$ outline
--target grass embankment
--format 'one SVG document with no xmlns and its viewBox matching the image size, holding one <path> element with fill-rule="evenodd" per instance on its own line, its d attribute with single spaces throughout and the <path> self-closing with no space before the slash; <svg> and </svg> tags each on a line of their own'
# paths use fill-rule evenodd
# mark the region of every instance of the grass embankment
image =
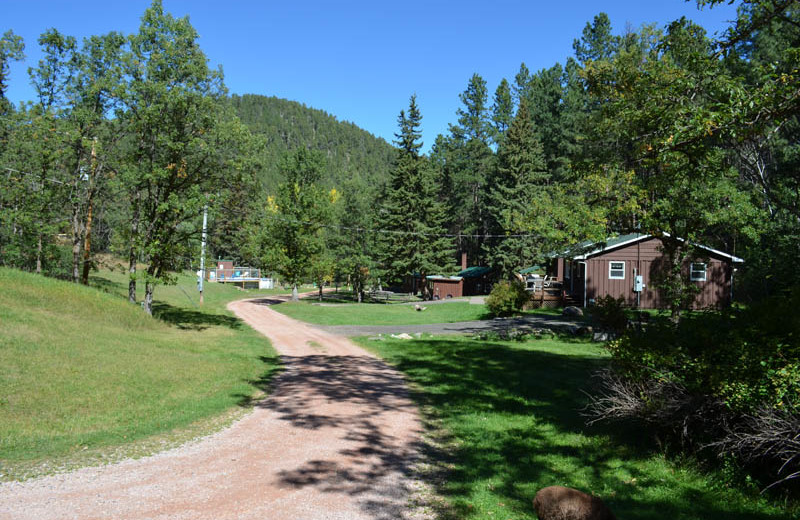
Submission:
<svg viewBox="0 0 800 520">
<path fill-rule="evenodd" d="M 606 501 L 619 518 L 658 520 L 723 518 L 727 520 L 758 520 L 790 518 L 794 516 L 758 497 L 755 492 L 727 488 L 721 475 L 704 473 L 691 461 L 675 461 L 651 449 L 642 432 L 586 427 L 579 411 L 587 401 L 581 390 L 588 389 L 591 372 L 607 363 L 607 356 L 598 344 L 560 340 L 532 340 L 525 342 L 480 341 L 463 337 L 435 337 L 407 341 L 358 339 L 360 343 L 389 361 L 406 374 L 427 417 L 431 420 L 437 434 L 445 436 L 443 467 L 447 467 L 441 490 L 450 503 L 449 517 L 463 519 L 535 519 L 530 502 L 538 489 L 551 485 L 564 485 L 595 493 Z"/>
<path fill-rule="evenodd" d="M 233 288 L 208 283 L 205 306 L 197 308 L 194 277 L 180 277 L 178 286 L 156 288 L 157 310 L 163 320 L 147 317 L 140 308 L 129 304 L 117 294 L 128 295 L 124 276 L 105 272 L 92 280 L 106 291 L 0 268 L 0 460 L 2 479 L 19 478 L 118 456 L 150 452 L 213 428 L 237 405 L 245 403 L 263 387 L 276 362 L 270 343 L 224 310 L 225 302 L 245 296 Z"/>
<path fill-rule="evenodd" d="M 465 302 L 452 302 L 427 305 L 423 302 L 419 303 L 425 311 L 416 311 L 414 305 L 404 304 L 379 304 L 375 303 L 320 305 L 316 305 L 310 300 L 276 305 L 275 310 L 298 320 L 321 325 L 414 325 L 438 323 L 450 323 L 485 319 L 489 318 L 485 305 L 478 305 Z"/>
</svg>

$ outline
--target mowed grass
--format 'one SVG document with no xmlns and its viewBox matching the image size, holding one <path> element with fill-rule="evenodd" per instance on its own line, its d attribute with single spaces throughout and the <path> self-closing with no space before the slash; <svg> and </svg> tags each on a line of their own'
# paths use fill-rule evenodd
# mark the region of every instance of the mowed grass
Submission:
<svg viewBox="0 0 800 520">
<path fill-rule="evenodd" d="M 95 285 L 101 285 L 106 291 L 0 268 L 0 459 L 2 478 L 19 478 L 43 472 L 81 457 L 84 452 L 105 454 L 120 446 L 156 435 L 185 430 L 247 402 L 264 387 L 277 362 L 269 342 L 224 310 L 225 302 L 247 296 L 229 287 L 208 288 L 204 308 L 195 307 L 183 291 L 194 286 L 193 277 L 182 277 L 180 287 L 157 288 L 158 309 L 170 322 L 147 317 L 138 305 L 130 305 L 116 293 L 127 294 L 127 286 L 110 272 L 92 280 Z"/>
<path fill-rule="evenodd" d="M 321 325 L 413 325 L 439 323 L 452 323 L 485 319 L 489 318 L 485 305 L 471 304 L 467 302 L 452 302 L 426 305 L 423 301 L 421 304 L 425 311 L 416 311 L 414 305 L 404 304 L 391 304 L 371 303 L 351 304 L 317 305 L 310 301 L 288 302 L 277 306 L 275 310 L 298 320 Z"/>
<path fill-rule="evenodd" d="M 590 389 L 590 374 L 609 360 L 598 344 L 563 340 L 530 340 L 526 342 L 488 342 L 462 337 L 443 336 L 409 340 L 357 340 L 364 346 L 380 355 L 406 374 L 436 438 L 441 441 L 439 466 L 443 474 L 434 475 L 448 503 L 443 517 L 461 519 L 534 519 L 531 501 L 538 489 L 554 484 L 575 487 L 602 497 L 621 519 L 673 520 L 742 519 L 759 520 L 796 518 L 797 511 L 789 512 L 757 496 L 757 491 L 728 488 L 720 474 L 703 472 L 694 461 L 670 459 L 652 448 L 651 438 L 641 430 L 612 427 L 587 427 L 580 411 L 587 401 L 582 391 Z"/>
</svg>

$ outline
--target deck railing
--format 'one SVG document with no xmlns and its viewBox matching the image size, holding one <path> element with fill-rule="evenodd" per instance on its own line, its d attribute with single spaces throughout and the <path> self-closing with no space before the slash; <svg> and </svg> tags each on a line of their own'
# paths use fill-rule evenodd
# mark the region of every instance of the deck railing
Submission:
<svg viewBox="0 0 800 520">
<path fill-rule="evenodd" d="M 260 269 L 245 267 L 235 267 L 231 269 L 210 269 L 207 273 L 207 280 L 221 282 L 233 281 L 256 280 L 260 279 Z"/>
</svg>

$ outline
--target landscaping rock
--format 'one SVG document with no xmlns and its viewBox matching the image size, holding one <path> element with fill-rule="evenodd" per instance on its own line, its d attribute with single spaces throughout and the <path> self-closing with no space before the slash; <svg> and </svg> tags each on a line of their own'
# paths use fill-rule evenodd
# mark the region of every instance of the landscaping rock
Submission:
<svg viewBox="0 0 800 520">
<path fill-rule="evenodd" d="M 564 308 L 562 312 L 562 316 L 575 317 L 582 317 L 583 313 L 582 309 L 574 306 L 569 306 Z"/>
</svg>

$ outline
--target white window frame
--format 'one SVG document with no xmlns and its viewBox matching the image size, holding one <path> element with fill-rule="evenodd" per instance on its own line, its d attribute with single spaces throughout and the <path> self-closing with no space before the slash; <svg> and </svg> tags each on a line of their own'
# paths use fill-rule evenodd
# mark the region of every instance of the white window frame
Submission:
<svg viewBox="0 0 800 520">
<path fill-rule="evenodd" d="M 626 262 L 622 261 L 609 261 L 609 273 L 608 278 L 615 280 L 624 280 L 626 277 Z M 614 271 L 619 271 L 621 270 L 622 272 L 621 276 L 616 276 L 611 273 Z M 613 268 L 614 264 L 621 264 L 622 267 Z"/>
<path fill-rule="evenodd" d="M 708 264 L 703 262 L 692 262 L 690 265 L 690 281 L 707 281 L 707 272 Z M 695 270 L 695 266 L 702 266 L 702 270 L 696 269 Z"/>
</svg>

